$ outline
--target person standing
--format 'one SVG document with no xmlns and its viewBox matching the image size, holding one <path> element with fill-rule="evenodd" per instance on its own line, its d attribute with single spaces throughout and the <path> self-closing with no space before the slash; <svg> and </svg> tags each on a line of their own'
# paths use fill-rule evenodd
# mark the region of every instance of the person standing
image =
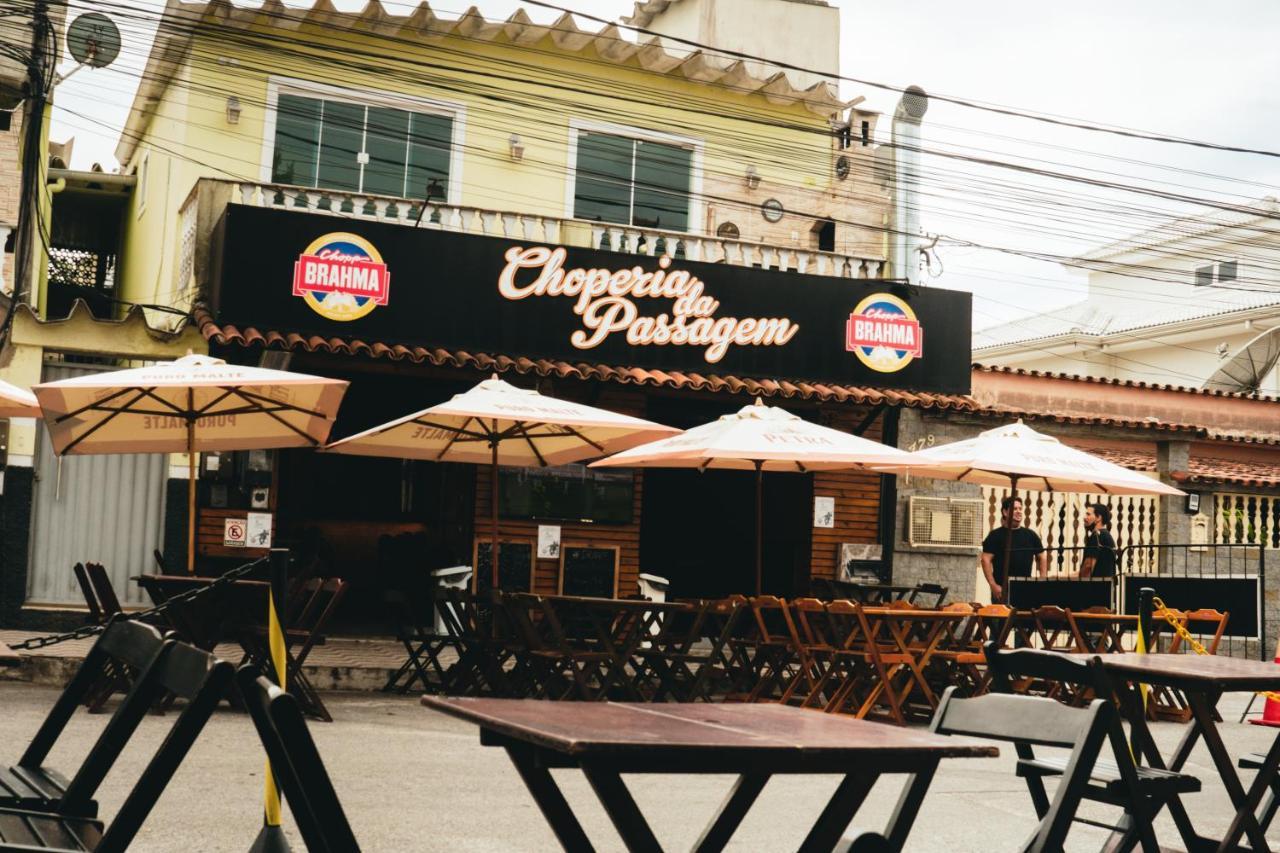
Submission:
<svg viewBox="0 0 1280 853">
<path fill-rule="evenodd" d="M 1023 526 L 1023 503 L 1020 497 L 1005 497 L 1001 503 L 1001 525 L 988 534 L 982 545 L 981 566 L 994 603 L 1003 603 L 1007 601 L 1009 577 L 1031 577 L 1033 561 L 1038 575 L 1043 579 L 1048 573 L 1048 561 L 1042 541 L 1035 532 Z"/>
<path fill-rule="evenodd" d="M 1087 505 L 1084 520 L 1086 535 L 1084 557 L 1080 571 L 1080 578 L 1101 577 L 1114 577 L 1116 573 L 1116 546 L 1115 541 L 1109 529 L 1111 515 L 1109 507 L 1099 503 Z"/>
</svg>

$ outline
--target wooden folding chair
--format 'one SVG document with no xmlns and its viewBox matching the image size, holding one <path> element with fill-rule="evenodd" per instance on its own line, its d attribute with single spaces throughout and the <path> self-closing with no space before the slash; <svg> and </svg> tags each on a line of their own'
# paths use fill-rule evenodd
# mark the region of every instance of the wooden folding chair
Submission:
<svg viewBox="0 0 1280 853">
<path fill-rule="evenodd" d="M 811 690 L 812 686 L 800 641 L 787 602 L 775 596 L 756 596 L 748 599 L 754 631 L 732 641 L 741 652 L 742 659 L 748 661 L 755 681 L 746 693 L 745 700 L 751 702 L 776 702 L 787 693 L 793 679 L 803 679 Z"/>
<path fill-rule="evenodd" d="M 113 585 L 105 568 L 102 564 L 89 562 L 85 564 L 85 569 L 101 609 L 101 618 L 104 623 L 123 611 Z"/>
<path fill-rule="evenodd" d="M 434 617 L 436 602 L 433 596 L 428 607 L 421 607 L 411 601 L 408 595 L 398 590 L 388 590 L 384 596 L 384 603 L 390 615 L 397 641 L 401 643 L 406 652 L 406 661 L 388 679 L 381 689 L 385 692 L 407 693 L 419 683 L 423 692 L 438 692 L 445 681 L 445 668 L 440 656 L 448 648 L 455 647 L 455 642 L 447 633 L 437 634 Z"/>
<path fill-rule="evenodd" d="M 326 722 L 332 722 L 332 717 L 302 668 L 313 647 L 324 642 L 326 626 L 344 599 L 349 584 L 340 578 L 311 578 L 298 589 L 287 604 L 281 622 L 287 662 L 287 684 L 309 715 Z M 243 663 L 253 663 L 261 668 L 273 667 L 269 636 L 266 626 L 256 623 L 238 627 L 238 638 L 246 653 Z"/>
<path fill-rule="evenodd" d="M 154 627 L 125 620 L 114 620 L 105 630 L 92 647 L 16 764 L 0 773 L 0 806 L 42 811 L 57 810 L 70 783 L 64 775 L 43 765 L 78 706 L 103 678 L 104 670 L 113 665 L 126 665 L 141 673 L 148 673 L 163 648 L 162 636 Z M 120 705 L 75 774 L 78 786 L 83 792 L 83 809 L 88 817 L 96 815 L 97 805 L 92 799 L 98 783 L 110 768 L 149 707 L 151 691 L 144 686 L 145 675 Z"/>
<path fill-rule="evenodd" d="M 911 662 L 909 656 L 883 649 L 879 636 L 883 626 L 879 620 L 868 615 L 862 605 L 847 601 L 837 601 L 827 605 L 827 612 L 841 638 L 839 649 L 833 654 L 829 677 L 839 679 L 839 685 L 824 708 L 826 712 L 851 713 L 858 718 L 885 717 L 900 725 L 905 725 L 902 706 L 904 698 L 894 677 Z M 824 682 L 815 686 L 814 694 L 820 694 L 825 686 Z"/>
<path fill-rule="evenodd" d="M 973 628 L 965 647 L 955 655 L 955 665 L 953 669 L 953 677 L 962 694 L 976 696 L 986 693 L 989 689 L 991 677 L 987 667 L 984 646 L 991 641 L 1003 648 L 1007 642 L 1012 626 L 1013 609 L 1004 604 L 991 604 L 977 608 L 970 622 Z"/>
<path fill-rule="evenodd" d="M 1207 637 L 1209 641 L 1201 643 L 1209 654 L 1215 654 L 1228 622 L 1229 613 L 1209 608 L 1181 612 L 1180 625 L 1191 633 Z M 1185 695 L 1177 689 L 1156 685 L 1149 690 L 1148 719 L 1173 721 L 1185 723 L 1192 718 L 1192 711 Z M 1194 651 L 1189 644 L 1185 644 L 1180 633 L 1174 631 L 1167 650 L 1169 654 L 1190 653 Z M 1152 622 L 1158 624 L 1162 621 L 1167 625 L 1167 620 L 1153 618 Z"/>
<path fill-rule="evenodd" d="M 1188 774 L 1134 764 L 1131 750 L 1118 716 L 1119 697 L 1097 656 L 1083 656 L 1027 649 L 1001 650 L 992 643 L 985 650 L 993 676 L 992 693 L 1010 693 L 1013 679 L 1024 676 L 1067 685 L 1092 692 L 1091 708 L 1101 703 L 1111 711 L 1106 722 L 1106 736 L 1111 746 L 1112 761 L 1095 761 L 1079 781 L 1079 795 L 1085 799 L 1125 808 L 1128 813 L 1126 820 L 1116 826 L 1083 819 L 1079 821 L 1138 836 L 1145 851 L 1158 851 L 1150 823 L 1172 797 L 1201 790 L 1200 780 Z M 1017 774 L 1026 780 L 1037 814 L 1044 820 L 1051 810 L 1043 779 L 1060 775 L 1059 792 L 1071 784 L 1069 762 L 1060 759 L 1036 757 L 1028 745 L 1015 744 L 1018 756 Z M 1118 849 L 1130 849 L 1122 844 Z"/>
<path fill-rule="evenodd" d="M 77 776 L 63 793 L 57 810 L 45 812 L 12 808 L 0 808 L 0 849 L 18 850 L 92 851 L 96 853 L 118 853 L 127 849 L 231 683 L 234 672 L 232 665 L 190 645 L 169 641 L 153 664 L 154 678 L 146 683 L 155 696 L 166 691 L 188 701 L 109 825 L 91 816 L 91 796 L 107 769 L 95 766 L 94 772 Z"/>
<path fill-rule="evenodd" d="M 833 656 L 844 638 L 838 636 L 828 615 L 825 603 L 815 598 L 801 598 L 791 602 L 793 620 L 801 651 L 801 666 L 806 670 L 803 678 L 793 678 L 779 700 L 785 704 L 797 704 L 803 707 L 811 707 L 814 701 L 821 705 L 831 697 L 818 692 L 820 685 L 825 686 L 829 681 L 828 675 L 833 664 Z"/>
<path fill-rule="evenodd" d="M 283 793 L 309 853 L 357 853 L 360 849 L 295 698 L 263 677 L 255 666 L 244 666 L 237 671 L 236 680 L 272 768 L 272 774 Z"/>
</svg>

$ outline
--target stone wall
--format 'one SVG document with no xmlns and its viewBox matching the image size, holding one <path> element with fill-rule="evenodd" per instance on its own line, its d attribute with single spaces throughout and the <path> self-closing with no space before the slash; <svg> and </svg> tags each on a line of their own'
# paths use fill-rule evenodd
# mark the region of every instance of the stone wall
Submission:
<svg viewBox="0 0 1280 853">
<path fill-rule="evenodd" d="M 974 499 L 982 497 L 979 486 L 944 480 L 899 476 L 897 488 L 897 507 L 893 562 L 893 584 L 935 583 L 948 587 L 947 601 L 969 602 L 975 599 L 977 570 L 981 548 L 968 549 L 913 547 L 908 540 L 909 525 L 908 508 L 912 495 Z M 940 415 L 906 407 L 901 411 L 898 429 L 898 447 L 912 451 L 968 438 L 995 425 L 988 421 L 966 418 L 955 413 Z"/>
</svg>

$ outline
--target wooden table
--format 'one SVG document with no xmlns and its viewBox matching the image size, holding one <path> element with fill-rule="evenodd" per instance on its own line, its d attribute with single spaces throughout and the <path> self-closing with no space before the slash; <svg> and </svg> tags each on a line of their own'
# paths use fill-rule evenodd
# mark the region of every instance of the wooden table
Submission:
<svg viewBox="0 0 1280 853">
<path fill-rule="evenodd" d="M 16 652 L 11 649 L 5 644 L 0 641 L 0 667 L 12 667 L 21 665 L 22 657 Z"/>
<path fill-rule="evenodd" d="M 1125 653 L 1124 642 L 1126 637 L 1135 634 L 1138 622 L 1137 615 L 1125 614 L 1080 612 L 1068 611 L 1068 619 L 1072 626 L 1072 631 L 1080 651 L 1102 654 Z"/>
<path fill-rule="evenodd" d="M 1125 682 L 1124 703 L 1135 747 L 1152 767 L 1180 771 L 1188 760 L 1197 740 L 1202 737 L 1237 812 L 1226 837 L 1220 840 L 1202 838 L 1195 831 L 1180 798 L 1175 796 L 1168 805 L 1188 851 L 1207 849 L 1234 850 L 1242 835 L 1247 835 L 1254 853 L 1270 849 L 1256 820 L 1254 812 L 1280 767 L 1280 736 L 1275 739 L 1248 792 L 1244 788 L 1217 729 L 1214 709 L 1222 693 L 1280 690 L 1280 667 L 1274 663 L 1225 657 L 1172 654 L 1115 653 L 1099 656 L 1107 672 L 1117 681 Z M 1192 723 L 1166 764 L 1149 733 L 1136 684 L 1161 685 L 1184 692 L 1192 712 Z"/>
<path fill-rule="evenodd" d="M 949 757 L 989 757 L 999 755 L 995 746 L 778 705 L 649 705 L 625 703 L 564 703 L 530 700 L 476 699 L 423 696 L 423 705 L 479 725 L 483 745 L 504 748 L 563 847 L 574 852 L 594 848 L 548 771 L 552 768 L 580 767 L 630 851 L 656 851 L 662 849 L 619 775 L 623 773 L 739 774 L 737 782 L 694 848 L 700 852 L 723 849 L 772 774 L 840 774 L 844 777 L 801 846 L 802 851 L 832 850 L 879 776 L 884 773 L 914 774 L 889 823 L 887 837 L 896 850 L 905 840 L 940 760 Z"/>
<path fill-rule="evenodd" d="M 894 665 L 887 670 L 887 681 L 873 689 L 881 692 L 887 686 L 892 687 L 901 707 L 905 709 L 911 696 L 918 691 L 929 716 L 937 708 L 938 700 L 924 674 L 948 629 L 972 615 L 947 611 L 865 607 L 864 611 L 871 623 L 877 642 L 889 642 L 888 650 L 891 655 L 900 656 L 904 663 Z M 877 625 L 883 627 L 887 637 L 879 635 Z M 897 684 L 899 672 L 906 675 L 901 684 Z"/>
</svg>

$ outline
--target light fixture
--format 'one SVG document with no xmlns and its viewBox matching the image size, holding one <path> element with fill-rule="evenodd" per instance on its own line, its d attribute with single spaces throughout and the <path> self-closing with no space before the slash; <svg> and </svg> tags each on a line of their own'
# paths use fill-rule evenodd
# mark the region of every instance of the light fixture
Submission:
<svg viewBox="0 0 1280 853">
<path fill-rule="evenodd" d="M 520 136 L 517 134 L 512 134 L 509 138 L 509 151 L 510 159 L 514 161 L 522 161 L 525 149 Z"/>
<path fill-rule="evenodd" d="M 1200 509 L 1201 497 L 1199 493 L 1190 492 L 1186 494 L 1186 512 L 1193 514 L 1198 513 Z"/>
<path fill-rule="evenodd" d="M 760 176 L 757 169 L 753 163 L 747 167 L 745 175 L 745 184 L 749 190 L 754 190 L 759 186 L 760 180 Z"/>
<path fill-rule="evenodd" d="M 228 124 L 236 125 L 239 122 L 242 110 L 242 106 L 240 100 L 235 96 L 229 96 L 226 102 L 226 119 Z"/>
</svg>

